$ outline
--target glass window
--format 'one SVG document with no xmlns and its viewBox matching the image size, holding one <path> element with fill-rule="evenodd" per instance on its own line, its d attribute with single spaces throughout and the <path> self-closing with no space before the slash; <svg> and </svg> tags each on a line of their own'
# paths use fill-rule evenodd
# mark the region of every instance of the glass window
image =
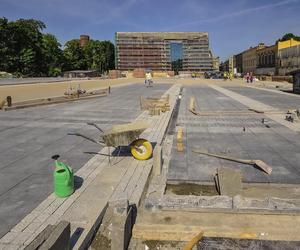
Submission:
<svg viewBox="0 0 300 250">
<path fill-rule="evenodd" d="M 174 70 L 177 75 L 178 73 L 178 71 L 182 70 L 183 66 L 182 62 L 183 60 L 183 46 L 182 42 L 171 42 L 170 44 L 171 56 L 172 70 Z"/>
</svg>

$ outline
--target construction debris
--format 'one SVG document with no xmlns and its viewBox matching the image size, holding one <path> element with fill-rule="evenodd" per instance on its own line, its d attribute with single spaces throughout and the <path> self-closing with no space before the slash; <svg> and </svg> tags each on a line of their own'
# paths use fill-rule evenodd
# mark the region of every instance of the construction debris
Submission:
<svg viewBox="0 0 300 250">
<path fill-rule="evenodd" d="M 156 107 L 150 107 L 149 110 L 149 115 L 152 116 L 159 116 L 161 113 L 161 109 Z"/>
<path fill-rule="evenodd" d="M 165 95 L 167 96 L 159 97 L 147 97 L 141 96 L 140 99 L 140 106 L 141 110 L 149 110 L 150 112 L 150 109 L 160 109 L 161 112 L 165 112 L 170 110 L 169 97 L 169 95 Z"/>
<path fill-rule="evenodd" d="M 7 110 L 12 110 L 16 109 L 32 107 L 45 105 L 62 103 L 69 102 L 96 97 L 102 97 L 107 96 L 110 92 L 110 88 L 106 88 L 108 89 L 98 89 L 86 91 L 80 90 L 82 91 L 77 92 L 76 90 L 68 91 L 64 93 L 64 96 L 51 97 L 47 98 L 43 98 L 25 101 L 19 102 L 14 102 L 12 106 L 11 98 L 8 97 L 6 103 L 3 99 L 3 102 L 0 103 L 0 108 L 1 110 L 1 105 Z M 2 103 L 5 102 L 4 105 Z"/>
<path fill-rule="evenodd" d="M 261 160 L 250 160 L 242 159 L 231 157 L 225 155 L 221 155 L 209 153 L 204 151 L 200 151 L 196 149 L 192 149 L 193 152 L 196 153 L 201 154 L 218 158 L 231 161 L 240 163 L 255 166 L 253 167 L 257 167 L 261 169 L 265 172 L 270 175 L 272 171 L 272 169 L 271 167 Z"/>
<path fill-rule="evenodd" d="M 68 97 L 69 98 L 76 98 L 93 95 L 101 95 L 106 96 L 109 92 L 110 94 L 110 87 L 106 89 L 97 89 L 86 91 L 85 89 L 81 89 L 80 85 L 79 83 L 77 88 L 74 88 L 70 85 L 69 89 L 65 92 L 64 91 L 64 95 Z"/>
<path fill-rule="evenodd" d="M 204 232 L 202 231 L 199 233 L 190 240 L 183 248 L 183 250 L 192 250 L 195 245 L 202 239 Z"/>
<path fill-rule="evenodd" d="M 298 122 L 300 117 L 300 113 L 298 109 L 293 109 L 295 110 L 289 110 L 287 111 L 285 119 L 288 121 L 293 122 Z"/>
<path fill-rule="evenodd" d="M 65 95 L 71 98 L 78 97 L 79 99 L 79 96 L 85 94 L 86 92 L 86 90 L 82 89 L 81 88 L 79 83 L 77 87 L 78 88 L 74 88 L 70 85 L 68 90 L 64 92 L 64 96 Z"/>
</svg>

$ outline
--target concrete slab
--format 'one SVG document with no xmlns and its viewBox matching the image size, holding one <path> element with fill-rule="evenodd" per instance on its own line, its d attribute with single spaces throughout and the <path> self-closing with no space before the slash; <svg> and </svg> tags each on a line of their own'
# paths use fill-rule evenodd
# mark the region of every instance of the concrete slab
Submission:
<svg viewBox="0 0 300 250">
<path fill-rule="evenodd" d="M 179 110 L 177 125 L 183 126 L 184 130 L 184 144 L 185 152 L 181 153 L 176 151 L 176 141 L 173 142 L 172 155 L 167 177 L 169 182 L 213 182 L 213 177 L 218 167 L 231 167 L 242 172 L 243 182 L 256 183 L 287 183 L 300 184 L 300 170 L 297 162 L 300 156 L 297 150 L 300 145 L 300 134 L 276 122 L 263 114 L 254 113 L 249 113 L 248 107 L 211 88 L 198 86 L 200 87 L 185 87 L 183 91 L 183 96 Z M 206 156 L 200 156 L 190 151 L 194 147 L 206 150 L 212 153 L 221 154 L 225 154 L 239 158 L 246 159 L 259 159 L 264 161 L 268 164 L 273 167 L 273 173 L 269 176 L 251 166 L 227 161 Z M 209 115 L 197 116 L 188 111 L 188 104 L 190 96 L 195 96 L 198 110 L 196 111 L 206 111 Z M 236 115 L 226 113 L 227 110 L 236 111 Z M 224 111 L 222 112 L 213 113 L 217 111 Z M 285 99 L 287 95 L 282 95 Z"/>
<path fill-rule="evenodd" d="M 279 109 L 283 109 L 300 108 L 300 96 L 295 94 L 294 96 L 292 95 L 286 95 L 282 94 L 278 89 L 278 93 L 274 92 L 266 91 L 262 89 L 258 89 L 245 87 L 225 87 L 225 88 L 238 93 L 242 95 L 244 95 L 253 99 L 261 102 L 267 105 L 270 105 L 274 107 Z"/>
</svg>

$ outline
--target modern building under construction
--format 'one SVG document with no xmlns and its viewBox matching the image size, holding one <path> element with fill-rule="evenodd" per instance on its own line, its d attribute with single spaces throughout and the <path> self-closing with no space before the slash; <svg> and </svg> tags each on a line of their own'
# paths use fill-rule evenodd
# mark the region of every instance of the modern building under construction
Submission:
<svg viewBox="0 0 300 250">
<path fill-rule="evenodd" d="M 209 47 L 209 38 L 207 32 L 118 32 L 115 34 L 116 56 L 116 68 L 120 70 L 132 70 L 137 68 L 141 68 L 154 70 L 165 71 L 172 70 L 177 71 L 208 71 L 212 70 L 212 58 Z"/>
</svg>

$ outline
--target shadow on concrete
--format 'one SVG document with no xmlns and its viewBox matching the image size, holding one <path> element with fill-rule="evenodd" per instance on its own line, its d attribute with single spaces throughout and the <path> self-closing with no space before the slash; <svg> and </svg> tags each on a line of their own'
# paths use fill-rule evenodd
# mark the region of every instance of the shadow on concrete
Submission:
<svg viewBox="0 0 300 250">
<path fill-rule="evenodd" d="M 117 147 L 113 150 L 111 154 L 113 157 L 117 157 L 121 156 L 122 157 L 131 156 L 131 154 L 130 147 L 128 146 L 119 146 Z"/>
<path fill-rule="evenodd" d="M 84 230 L 84 228 L 78 227 L 75 231 L 70 238 L 70 249 L 73 249 L 76 244 L 78 240 L 82 234 Z"/>
<path fill-rule="evenodd" d="M 84 181 L 83 178 L 80 177 L 75 175 L 74 178 L 74 184 L 75 190 L 79 189 L 82 185 Z"/>
<path fill-rule="evenodd" d="M 296 94 L 294 95 L 300 95 L 298 94 L 293 92 L 293 90 L 279 90 L 286 93 Z"/>
</svg>

